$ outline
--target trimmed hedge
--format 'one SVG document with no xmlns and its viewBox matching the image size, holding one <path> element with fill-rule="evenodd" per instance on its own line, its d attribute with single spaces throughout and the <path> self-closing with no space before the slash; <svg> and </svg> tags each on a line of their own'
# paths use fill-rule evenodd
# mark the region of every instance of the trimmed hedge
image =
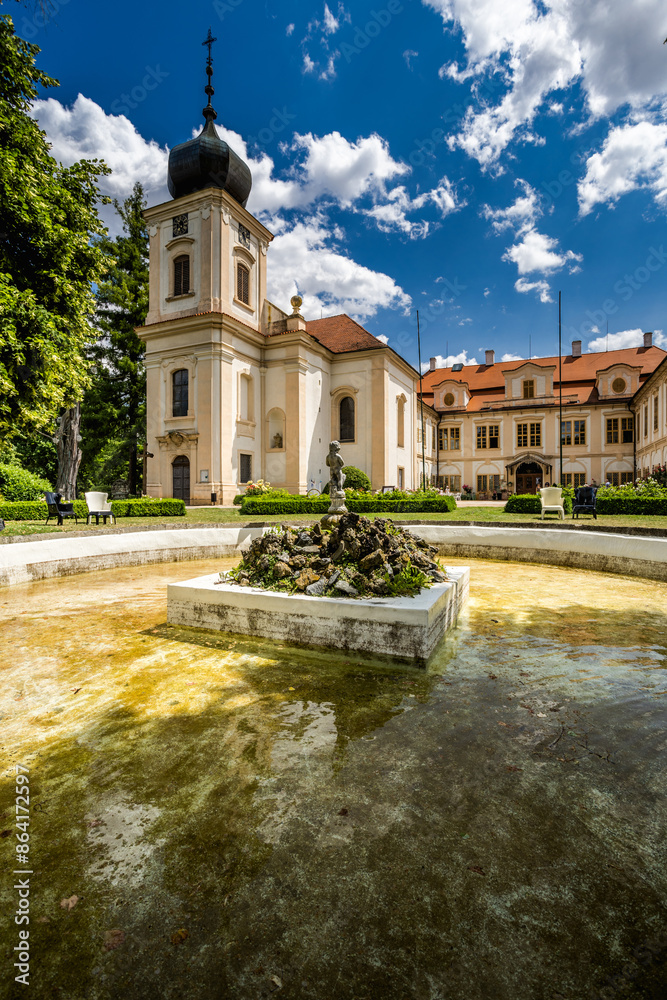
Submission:
<svg viewBox="0 0 667 1000">
<path fill-rule="evenodd" d="M 180 516 L 186 513 L 184 500 L 134 500 L 112 501 L 112 512 L 116 518 L 128 516 L 137 517 Z M 0 518 L 9 521 L 24 521 L 41 520 L 46 521 L 48 514 L 48 508 L 45 502 L 28 501 L 20 503 L 0 502 Z M 84 500 L 74 500 L 74 509 L 78 518 L 86 520 L 88 511 L 87 506 Z"/>
<path fill-rule="evenodd" d="M 599 514 L 657 515 L 667 516 L 667 496 L 645 495 L 640 494 L 632 496 L 608 492 L 601 489 L 598 493 L 596 509 Z"/>
<path fill-rule="evenodd" d="M 18 466 L 0 463 L 0 496 L 4 501 L 12 503 L 38 501 L 43 500 L 44 491 L 50 491 L 51 487 L 48 481 Z"/>
<path fill-rule="evenodd" d="M 533 494 L 515 494 L 508 498 L 503 511 L 509 513 L 541 513 L 541 505 L 539 495 Z M 563 493 L 563 504 L 565 513 L 572 513 L 572 499 L 565 493 Z"/>
<path fill-rule="evenodd" d="M 397 513 L 448 512 L 456 509 L 455 497 L 443 496 L 433 499 L 418 501 L 403 500 L 399 501 L 384 500 L 380 494 L 377 498 L 367 500 L 351 499 L 346 500 L 346 505 L 349 511 L 357 513 L 375 513 L 392 512 Z M 289 499 L 263 500 L 256 498 L 249 498 L 243 502 L 240 513 L 244 515 L 259 516 L 305 513 L 326 513 L 330 505 L 329 497 L 313 499 L 292 495 Z"/>
</svg>

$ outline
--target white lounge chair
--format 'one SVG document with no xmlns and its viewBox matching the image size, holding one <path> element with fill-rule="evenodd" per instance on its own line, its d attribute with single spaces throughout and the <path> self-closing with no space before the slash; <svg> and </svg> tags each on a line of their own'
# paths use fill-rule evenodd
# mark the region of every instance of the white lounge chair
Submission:
<svg viewBox="0 0 667 1000">
<path fill-rule="evenodd" d="M 88 509 L 87 524 L 89 524 L 92 517 L 95 517 L 97 526 L 99 523 L 99 518 L 103 516 L 103 523 L 106 524 L 107 517 L 111 518 L 111 523 L 115 523 L 115 518 L 112 512 L 112 507 L 110 502 L 108 502 L 108 494 L 101 492 L 85 492 L 85 498 Z"/>
<path fill-rule="evenodd" d="M 545 487 L 540 489 L 541 513 L 541 519 L 544 519 L 544 515 L 546 511 L 556 511 L 559 515 L 560 519 L 564 519 L 564 510 L 562 496 L 562 489 L 559 487 Z"/>
</svg>

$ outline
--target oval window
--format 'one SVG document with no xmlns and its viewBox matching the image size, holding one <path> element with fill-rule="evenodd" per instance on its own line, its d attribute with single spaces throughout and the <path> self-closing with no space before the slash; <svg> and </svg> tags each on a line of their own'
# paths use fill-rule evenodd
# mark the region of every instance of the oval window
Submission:
<svg viewBox="0 0 667 1000">
<path fill-rule="evenodd" d="M 625 379 L 619 377 L 613 380 L 612 385 L 612 392 L 619 394 L 624 392 L 626 388 L 626 383 Z"/>
<path fill-rule="evenodd" d="M 455 400 L 453 393 L 449 392 L 444 396 L 444 406 L 451 406 L 454 404 Z"/>
</svg>

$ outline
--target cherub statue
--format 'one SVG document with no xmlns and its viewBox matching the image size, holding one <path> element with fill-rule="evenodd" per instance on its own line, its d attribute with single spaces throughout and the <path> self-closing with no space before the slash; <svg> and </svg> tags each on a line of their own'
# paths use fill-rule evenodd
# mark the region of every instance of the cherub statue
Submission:
<svg viewBox="0 0 667 1000">
<path fill-rule="evenodd" d="M 332 441 L 329 446 L 329 452 L 326 458 L 326 464 L 330 469 L 330 498 L 337 497 L 344 498 L 344 484 L 346 477 L 342 470 L 345 464 L 340 452 L 340 445 L 338 441 Z"/>
</svg>

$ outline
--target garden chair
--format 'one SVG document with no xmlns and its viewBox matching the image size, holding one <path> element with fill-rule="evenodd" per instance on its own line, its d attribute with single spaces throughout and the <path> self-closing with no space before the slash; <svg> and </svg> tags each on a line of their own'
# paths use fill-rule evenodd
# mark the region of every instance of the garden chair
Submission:
<svg viewBox="0 0 667 1000">
<path fill-rule="evenodd" d="M 96 520 L 96 525 L 99 525 L 99 518 L 103 517 L 103 522 L 106 526 L 107 517 L 111 518 L 112 523 L 115 523 L 115 518 L 112 511 L 112 506 L 108 499 L 108 494 L 101 492 L 86 492 L 85 498 L 88 509 L 87 522 L 88 525 L 93 516 Z"/>
<path fill-rule="evenodd" d="M 575 492 L 575 500 L 573 505 L 572 516 L 578 518 L 580 513 L 593 515 L 594 519 L 597 519 L 596 507 L 597 493 L 595 488 L 589 485 L 578 488 Z"/>
<path fill-rule="evenodd" d="M 75 520 L 75 525 L 79 523 L 72 503 L 61 503 L 62 494 L 51 492 L 45 492 L 44 494 L 48 510 L 48 515 L 45 523 L 47 524 L 52 517 L 56 517 L 59 526 L 63 526 L 63 519 L 73 517 Z"/>
<path fill-rule="evenodd" d="M 544 487 L 539 490 L 540 495 L 541 509 L 541 519 L 544 519 L 545 512 L 550 511 L 554 511 L 558 513 L 560 519 L 564 519 L 564 509 L 562 495 L 562 489 L 559 487 Z"/>
</svg>

